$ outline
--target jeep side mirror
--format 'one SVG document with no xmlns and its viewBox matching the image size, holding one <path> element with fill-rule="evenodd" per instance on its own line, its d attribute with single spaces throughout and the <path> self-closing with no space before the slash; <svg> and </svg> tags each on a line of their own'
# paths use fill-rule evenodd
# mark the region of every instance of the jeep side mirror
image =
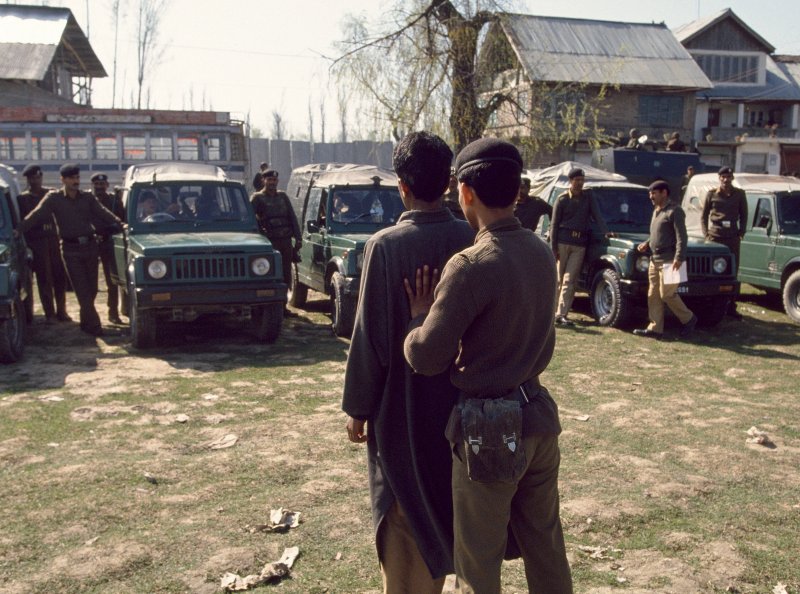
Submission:
<svg viewBox="0 0 800 594">
<path fill-rule="evenodd" d="M 306 222 L 307 231 L 310 233 L 314 233 L 319 232 L 320 228 L 319 224 L 315 221 L 310 220 Z"/>
</svg>

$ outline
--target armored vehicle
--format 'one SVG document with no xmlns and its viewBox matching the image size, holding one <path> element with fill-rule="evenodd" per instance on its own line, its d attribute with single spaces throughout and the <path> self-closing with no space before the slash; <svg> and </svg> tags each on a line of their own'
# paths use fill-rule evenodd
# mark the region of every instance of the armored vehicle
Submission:
<svg viewBox="0 0 800 594">
<path fill-rule="evenodd" d="M 795 323 L 800 323 L 800 178 L 759 174 L 735 174 L 733 184 L 745 190 L 748 206 L 748 219 L 740 250 L 739 280 L 772 293 L 781 294 L 786 313 Z M 682 204 L 687 216 L 687 230 L 692 236 L 702 237 L 701 216 L 708 191 L 719 186 L 718 174 L 700 174 L 692 177 L 685 191 Z"/>
<path fill-rule="evenodd" d="M 255 216 L 242 183 L 229 179 L 220 167 L 197 163 L 178 162 L 131 166 L 127 171 L 122 196 L 128 225 L 124 233 L 113 237 L 116 267 L 115 278 L 127 299 L 133 345 L 140 349 L 156 344 L 161 325 L 169 321 L 190 322 L 202 316 L 226 314 L 252 326 L 259 341 L 273 342 L 278 337 L 282 324 L 287 288 L 282 281 L 282 262 L 269 241 L 259 233 Z"/>
<path fill-rule="evenodd" d="M 637 246 L 648 238 L 653 207 L 646 187 L 625 181 L 624 177 L 572 162 L 568 162 L 540 171 L 531 183 L 541 197 L 553 205 L 558 196 L 569 189 L 568 171 L 576 166 L 582 167 L 586 175 L 585 191 L 590 191 L 594 196 L 608 228 L 616 237 L 607 239 L 593 226 L 578 287 L 589 294 L 592 315 L 601 326 L 621 327 L 633 322 L 638 306 L 645 307 L 647 297 L 649 256 L 636 251 Z M 701 325 L 712 326 L 722 321 L 729 298 L 738 293 L 739 284 L 733 274 L 733 256 L 727 247 L 700 239 L 690 239 L 687 248 L 688 282 L 680 284 L 678 292 L 698 317 Z M 546 237 L 549 226 L 549 218 L 545 214 L 537 232 Z"/>
<path fill-rule="evenodd" d="M 19 192 L 14 170 L 4 165 L 0 165 L 0 363 L 12 363 L 17 361 L 23 356 L 28 324 L 33 322 L 32 275 L 28 250 L 21 233 L 15 233 L 20 221 L 17 199 Z"/>
<path fill-rule="evenodd" d="M 305 304 L 309 288 L 327 294 L 331 303 L 332 329 L 337 336 L 349 337 L 352 332 L 358 296 L 364 246 L 371 235 L 383 228 L 394 225 L 404 209 L 397 186 L 397 176 L 392 172 L 374 166 L 330 163 L 309 165 L 293 170 L 287 190 L 302 230 L 303 240 L 299 261 L 293 264 L 289 303 L 300 308 Z"/>
</svg>

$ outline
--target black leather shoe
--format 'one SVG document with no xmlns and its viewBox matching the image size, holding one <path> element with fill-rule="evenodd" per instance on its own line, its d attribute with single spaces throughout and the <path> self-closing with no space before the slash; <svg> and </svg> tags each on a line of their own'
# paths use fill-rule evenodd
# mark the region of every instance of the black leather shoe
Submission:
<svg viewBox="0 0 800 594">
<path fill-rule="evenodd" d="M 686 338 L 692 334 L 697 324 L 698 320 L 697 316 L 693 314 L 692 318 L 685 324 L 683 326 L 680 331 L 680 338 Z"/>
<path fill-rule="evenodd" d="M 570 320 L 565 316 L 557 316 L 555 319 L 555 324 L 561 326 L 567 327 L 574 326 L 574 322 Z"/>
<path fill-rule="evenodd" d="M 657 339 L 661 339 L 664 335 L 662 333 L 656 332 L 648 328 L 642 329 L 634 329 L 633 332 L 634 335 L 644 337 Z"/>
<path fill-rule="evenodd" d="M 63 322 L 71 322 L 72 318 L 65 312 L 59 312 L 56 317 L 58 321 Z"/>
<path fill-rule="evenodd" d="M 123 324 L 123 322 L 119 316 L 120 315 L 113 314 L 108 317 L 109 321 L 114 324 Z"/>
</svg>

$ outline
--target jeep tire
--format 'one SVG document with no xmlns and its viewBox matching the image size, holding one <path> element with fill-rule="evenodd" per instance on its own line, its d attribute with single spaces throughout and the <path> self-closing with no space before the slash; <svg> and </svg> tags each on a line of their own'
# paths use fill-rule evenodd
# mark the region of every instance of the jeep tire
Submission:
<svg viewBox="0 0 800 594">
<path fill-rule="evenodd" d="M 291 272 L 290 285 L 288 289 L 288 301 L 291 306 L 301 308 L 306 304 L 309 287 L 299 282 L 298 277 L 298 272 L 296 263 L 291 263 Z"/>
<path fill-rule="evenodd" d="M 796 323 L 800 324 L 800 270 L 795 270 L 788 278 L 783 289 L 783 302 L 784 308 L 788 316 Z"/>
<path fill-rule="evenodd" d="M 623 294 L 619 274 L 614 269 L 604 269 L 598 271 L 593 277 L 589 293 L 592 315 L 601 326 L 618 328 L 624 326 L 630 317 L 632 306 L 630 298 Z"/>
<path fill-rule="evenodd" d="M 18 361 L 22 357 L 24 350 L 26 331 L 26 314 L 23 305 L 18 295 L 12 304 L 12 314 L 10 318 L 0 321 L 0 362 L 5 363 L 13 363 Z"/>
<path fill-rule="evenodd" d="M 331 306 L 331 319 L 333 332 L 336 336 L 340 337 L 351 338 L 355 315 L 355 305 L 350 297 L 345 294 L 345 284 L 344 277 L 338 272 L 334 272 L 331 278 L 329 291 Z"/>
<path fill-rule="evenodd" d="M 253 319 L 256 337 L 259 341 L 267 343 L 272 343 L 276 341 L 280 333 L 284 315 L 284 306 L 282 302 L 278 302 L 256 307 L 253 311 Z"/>
<path fill-rule="evenodd" d="M 134 347 L 138 349 L 145 349 L 153 347 L 157 342 L 156 320 L 154 312 L 148 310 L 144 310 L 139 307 L 134 291 L 129 291 L 130 300 L 129 305 L 129 313 L 131 340 Z"/>
</svg>

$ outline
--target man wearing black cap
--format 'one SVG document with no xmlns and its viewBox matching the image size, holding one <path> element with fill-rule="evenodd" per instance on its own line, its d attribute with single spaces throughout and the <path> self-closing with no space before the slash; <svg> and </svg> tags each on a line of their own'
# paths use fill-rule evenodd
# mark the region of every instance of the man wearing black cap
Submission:
<svg viewBox="0 0 800 594">
<path fill-rule="evenodd" d="M 289 286 L 291 278 L 291 268 L 296 253 L 301 248 L 302 238 L 298 222 L 288 196 L 283 192 L 277 190 L 278 182 L 278 171 L 269 168 L 263 174 L 264 185 L 262 190 L 253 194 L 251 200 L 261 231 L 269 239 L 273 246 L 281 255 L 284 282 Z M 297 315 L 286 310 L 285 315 Z"/>
<path fill-rule="evenodd" d="M 80 168 L 75 164 L 66 164 L 60 170 L 63 189 L 50 191 L 33 211 L 19 224 L 22 233 L 54 216 L 61 241 L 61 250 L 66 269 L 80 306 L 80 326 L 82 331 L 95 336 L 102 336 L 102 325 L 93 303 L 97 293 L 98 269 L 98 247 L 95 235 L 95 229 L 121 229 L 121 220 L 100 204 L 92 194 L 80 191 Z"/>
<path fill-rule="evenodd" d="M 560 521 L 557 477 L 560 463 L 558 436 L 561 431 L 556 404 L 537 379 L 551 361 L 555 342 L 553 319 L 557 269 L 550 247 L 512 216 L 523 162 L 515 146 L 499 139 L 485 138 L 467 145 L 455 159 L 460 198 L 467 221 L 478 231 L 474 244 L 449 259 L 436 286 L 437 271 L 417 270 L 416 279 L 405 281 L 412 319 L 404 345 L 405 358 L 415 372 L 429 376 L 449 370 L 451 382 L 461 391 L 448 424 L 447 435 L 454 447 L 452 474 L 454 513 L 454 559 L 459 591 L 486 594 L 499 593 L 502 558 L 522 554 L 529 591 L 556 594 L 573 592 Z M 473 433 L 470 421 L 482 410 L 488 425 L 492 410 L 504 410 L 502 418 L 514 422 L 515 431 L 503 434 L 503 445 L 488 449 L 482 439 L 497 431 Z M 514 462 L 505 467 L 492 454 L 501 459 L 513 456 Z M 498 477 L 489 480 L 479 474 L 480 468 Z"/>
<path fill-rule="evenodd" d="M 735 260 L 734 269 L 734 274 L 738 273 L 740 254 L 740 244 L 747 228 L 748 208 L 745 191 L 733 186 L 734 175 L 731 167 L 722 167 L 718 172 L 720 184 L 718 188 L 710 190 L 706 195 L 701 218 L 701 225 L 704 236 L 709 240 L 727 246 L 734 255 Z M 735 319 L 741 320 L 743 316 L 737 311 L 735 299 L 731 299 L 727 314 Z"/>
<path fill-rule="evenodd" d="M 108 321 L 117 325 L 123 323 L 119 316 L 119 294 L 117 286 L 112 280 L 111 275 L 114 264 L 114 252 L 112 234 L 102 230 L 98 230 L 98 245 L 100 261 L 102 266 L 107 293 Z M 108 193 L 109 184 L 107 175 L 102 173 L 95 173 L 90 177 L 93 188 L 92 193 L 105 208 L 115 214 L 119 219 L 124 220 L 125 214 L 120 197 L 116 193 L 112 195 Z"/>
<path fill-rule="evenodd" d="M 264 186 L 263 175 L 269 168 L 269 164 L 266 162 L 261 162 L 259 167 L 259 171 L 256 172 L 253 178 L 253 186 L 255 191 L 258 192 L 262 190 Z"/>
<path fill-rule="evenodd" d="M 72 321 L 66 310 L 66 292 L 67 278 L 59 249 L 57 228 L 52 216 L 42 223 L 29 229 L 25 234 L 25 239 L 33 254 L 32 268 L 36 276 L 39 296 L 48 323 L 59 321 Z M 28 189 L 19 195 L 18 199 L 20 214 L 23 218 L 33 211 L 49 190 L 42 186 L 42 169 L 37 165 L 27 165 L 22 173 L 27 179 Z"/>
<path fill-rule="evenodd" d="M 670 200 L 670 190 L 667 181 L 659 180 L 649 185 L 649 197 L 655 208 L 651 219 L 649 239 L 637 246 L 637 250 L 642 253 L 651 252 L 648 273 L 649 284 L 648 295 L 648 315 L 651 323 L 645 328 L 633 330 L 635 335 L 659 339 L 663 336 L 664 326 L 664 305 L 670 308 L 683 326 L 680 332 L 681 337 L 688 337 L 693 331 L 697 323 L 697 318 L 685 305 L 677 292 L 679 282 L 665 282 L 665 272 L 669 267 L 674 273 L 678 273 L 686 258 L 687 233 L 685 223 L 685 214 L 681 207 Z"/>
<path fill-rule="evenodd" d="M 574 323 L 568 318 L 585 255 L 591 229 L 590 219 L 594 219 L 601 231 L 607 238 L 614 235 L 607 230 L 604 220 L 594 197 L 590 191 L 584 191 L 585 175 L 582 168 L 574 168 L 568 173 L 569 190 L 557 197 L 553 207 L 550 231 L 550 241 L 553 252 L 558 262 L 558 285 L 559 289 L 558 304 L 555 316 L 555 323 L 562 326 L 570 326 Z"/>
<path fill-rule="evenodd" d="M 444 436 L 446 421 L 458 395 L 445 371 L 433 377 L 414 376 L 403 357 L 403 345 L 409 318 L 409 306 L 405 294 L 399 290 L 405 277 L 412 276 L 419 265 L 441 268 L 450 256 L 471 244 L 475 233 L 465 221 L 456 220 L 442 204 L 442 192 L 448 181 L 452 152 L 443 139 L 425 132 L 410 133 L 395 146 L 392 160 L 405 210 L 396 224 L 373 235 L 366 243 L 359 301 L 347 362 L 342 407 L 348 415 L 347 430 L 350 442 L 367 442 L 368 469 L 376 539 L 385 592 L 432 594 L 441 592 L 446 575 L 453 572 L 452 495 L 450 480 L 451 459 L 449 443 Z"/>
<path fill-rule="evenodd" d="M 539 220 L 545 214 L 552 218 L 552 208 L 548 203 L 536 196 L 532 197 L 529 195 L 531 183 L 530 179 L 526 177 L 521 177 L 519 190 L 515 205 L 514 216 L 521 221 L 522 227 L 535 231 L 538 225 Z"/>
</svg>

